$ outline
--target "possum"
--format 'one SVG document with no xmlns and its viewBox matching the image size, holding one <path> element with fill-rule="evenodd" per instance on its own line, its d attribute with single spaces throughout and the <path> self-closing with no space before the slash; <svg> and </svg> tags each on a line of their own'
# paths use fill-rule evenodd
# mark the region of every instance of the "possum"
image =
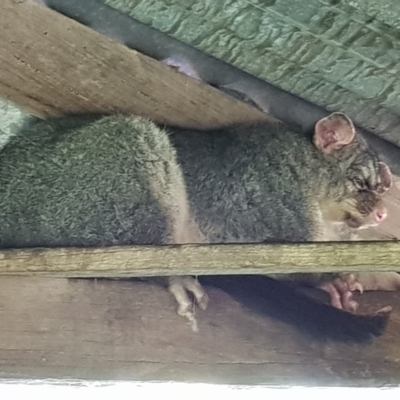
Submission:
<svg viewBox="0 0 400 400">
<path fill-rule="evenodd" d="M 159 128 L 154 123 L 137 117 L 119 116 L 92 116 L 68 117 L 47 121 L 29 120 L 0 152 L 0 248 L 68 247 L 96 247 L 139 244 L 148 245 L 199 243 L 298 242 L 330 239 L 331 231 L 326 229 L 329 224 L 354 230 L 371 225 L 377 225 L 386 218 L 387 211 L 382 202 L 382 195 L 391 185 L 390 169 L 376 157 L 356 131 L 350 119 L 337 113 L 318 121 L 310 139 L 282 124 L 240 125 L 217 131 L 201 131 Z M 327 306 L 322 315 L 328 322 L 333 318 L 346 322 L 345 336 L 357 340 L 380 334 L 388 318 L 382 315 L 360 316 Z M 177 300 L 179 314 L 187 317 L 195 329 L 196 324 L 190 299 L 191 294 L 199 306 L 206 309 L 208 297 L 199 282 L 191 277 L 169 277 L 168 282 L 170 290 Z M 225 288 L 224 278 L 238 283 L 227 286 L 249 288 L 256 281 L 261 305 L 268 297 L 265 290 L 275 282 L 271 277 L 253 276 L 211 278 L 212 283 Z M 291 299 L 308 306 L 306 313 L 323 323 L 316 302 L 295 291 L 282 302 L 282 308 Z M 328 275 L 328 280 L 334 280 L 336 275 Z M 272 288 L 268 293 L 277 293 Z"/>
</svg>

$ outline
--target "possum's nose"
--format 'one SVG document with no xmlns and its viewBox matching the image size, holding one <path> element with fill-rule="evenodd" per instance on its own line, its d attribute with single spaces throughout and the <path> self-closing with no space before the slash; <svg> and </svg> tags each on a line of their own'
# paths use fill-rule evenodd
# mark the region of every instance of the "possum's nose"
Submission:
<svg viewBox="0 0 400 400">
<path fill-rule="evenodd" d="M 382 222 L 386 219 L 387 215 L 387 209 L 383 206 L 381 206 L 375 210 L 375 218 L 377 223 L 381 223 Z"/>
</svg>

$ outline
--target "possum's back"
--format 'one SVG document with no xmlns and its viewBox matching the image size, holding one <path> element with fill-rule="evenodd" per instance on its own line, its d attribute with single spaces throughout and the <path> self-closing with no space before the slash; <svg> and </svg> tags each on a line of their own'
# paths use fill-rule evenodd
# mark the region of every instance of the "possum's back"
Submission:
<svg viewBox="0 0 400 400">
<path fill-rule="evenodd" d="M 308 170 L 306 166 L 312 143 L 304 136 L 288 132 L 280 126 L 262 126 L 234 128 L 203 132 L 188 131 L 177 129 L 169 136 L 177 151 L 179 161 L 184 171 L 190 202 L 197 221 L 210 242 L 250 242 L 271 241 L 303 241 L 309 237 L 313 228 L 308 201 Z"/>
<path fill-rule="evenodd" d="M 135 243 L 163 243 L 166 235 L 166 220 L 149 183 L 156 178 L 161 186 L 168 177 L 168 164 L 176 160 L 166 135 L 151 123 L 134 118 L 116 117 L 104 117 L 99 119 L 71 118 L 50 122 L 29 122 L 22 130 L 0 153 L 0 247 L 75 246 L 98 246 Z"/>
</svg>

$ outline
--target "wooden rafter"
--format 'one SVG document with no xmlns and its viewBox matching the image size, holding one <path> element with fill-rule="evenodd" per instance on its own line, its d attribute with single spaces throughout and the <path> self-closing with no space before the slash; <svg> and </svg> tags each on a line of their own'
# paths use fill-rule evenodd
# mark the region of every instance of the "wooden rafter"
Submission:
<svg viewBox="0 0 400 400">
<path fill-rule="evenodd" d="M 81 113 L 114 113 L 119 112 L 144 116 L 161 123 L 202 128 L 227 125 L 232 123 L 267 119 L 265 114 L 210 87 L 185 76 L 162 64 L 122 45 L 80 24 L 30 0 L 23 1 L 3 0 L 0 4 L 0 33 L 2 40 L 0 51 L 0 96 L 13 102 L 36 116 L 45 117 Z"/>
</svg>

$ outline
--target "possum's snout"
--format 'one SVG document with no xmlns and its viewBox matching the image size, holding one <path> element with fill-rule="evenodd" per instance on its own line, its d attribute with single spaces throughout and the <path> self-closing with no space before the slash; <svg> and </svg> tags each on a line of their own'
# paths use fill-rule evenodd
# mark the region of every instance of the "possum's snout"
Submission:
<svg viewBox="0 0 400 400">
<path fill-rule="evenodd" d="M 345 220 L 346 224 L 351 228 L 356 229 L 363 229 L 371 227 L 377 226 L 381 223 L 387 218 L 388 214 L 387 208 L 384 206 L 382 201 L 379 201 L 367 216 L 356 215 L 351 213 L 347 213 L 347 217 Z"/>
<path fill-rule="evenodd" d="M 384 221 L 387 217 L 388 213 L 386 207 L 385 207 L 381 204 L 376 207 L 372 214 L 373 214 L 373 218 L 374 218 L 377 224 L 379 224 Z"/>
</svg>

